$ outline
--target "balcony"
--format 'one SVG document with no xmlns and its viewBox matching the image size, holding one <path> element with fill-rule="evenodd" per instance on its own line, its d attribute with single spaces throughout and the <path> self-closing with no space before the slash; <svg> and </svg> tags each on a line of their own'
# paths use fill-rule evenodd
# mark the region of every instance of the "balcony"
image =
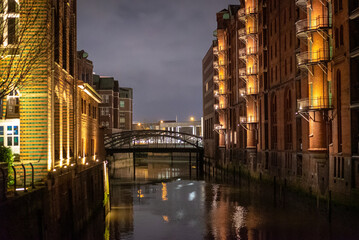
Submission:
<svg viewBox="0 0 359 240">
<path fill-rule="evenodd" d="M 246 72 L 246 68 L 240 68 L 239 71 L 239 77 L 245 79 L 246 81 L 247 76 Z"/>
<path fill-rule="evenodd" d="M 214 94 L 216 97 L 220 97 L 221 96 L 226 95 L 225 91 L 222 89 L 220 90 L 214 90 Z"/>
<path fill-rule="evenodd" d="M 222 103 L 223 104 L 214 104 L 215 111 L 216 110 L 221 110 L 226 108 L 226 105 Z"/>
<path fill-rule="evenodd" d="M 243 124 L 257 123 L 257 121 L 255 117 L 254 116 L 250 116 L 246 117 L 247 116 L 243 116 L 241 117 L 240 118 L 240 123 Z"/>
<path fill-rule="evenodd" d="M 246 54 L 249 55 L 255 55 L 259 52 L 258 51 L 256 47 L 248 47 L 246 50 Z"/>
<path fill-rule="evenodd" d="M 246 15 L 245 8 L 241 8 L 240 10 L 239 8 L 238 15 L 238 19 L 241 21 L 245 21 Z"/>
<path fill-rule="evenodd" d="M 302 9 L 305 10 L 307 9 L 307 1 L 309 0 L 296 0 L 296 5 Z"/>
<path fill-rule="evenodd" d="M 214 124 L 214 129 L 217 130 L 225 130 L 226 129 L 225 126 L 224 126 L 221 124 Z"/>
<path fill-rule="evenodd" d="M 256 34 L 258 33 L 258 29 L 255 25 L 255 27 L 250 27 L 246 28 L 246 31 L 247 35 Z"/>
<path fill-rule="evenodd" d="M 226 66 L 227 62 L 228 61 L 222 60 L 220 61 L 219 62 L 219 67 L 223 67 Z"/>
<path fill-rule="evenodd" d="M 309 65 L 314 65 L 322 62 L 326 62 L 330 61 L 330 57 L 329 50 L 327 49 L 320 49 L 320 50 L 313 52 L 304 52 L 297 54 L 297 58 L 298 66 Z"/>
<path fill-rule="evenodd" d="M 247 87 L 246 92 L 247 95 L 254 95 L 258 94 L 258 90 L 257 87 Z"/>
<path fill-rule="evenodd" d="M 297 102 L 297 111 L 300 112 L 315 111 L 332 109 L 333 107 L 332 102 L 332 98 L 330 97 L 320 97 L 316 98 L 310 98 L 298 99 Z"/>
<path fill-rule="evenodd" d="M 248 7 L 244 10 L 246 10 L 246 15 L 250 15 L 257 14 L 258 13 L 258 9 L 255 7 Z"/>
<path fill-rule="evenodd" d="M 308 32 L 326 29 L 331 28 L 331 18 L 327 16 L 318 16 L 317 18 L 312 20 L 308 21 L 308 19 L 303 19 L 296 22 L 296 33 L 299 38 L 304 37 L 306 37 L 306 33 Z"/>
<path fill-rule="evenodd" d="M 247 35 L 246 28 L 242 28 L 238 30 L 238 38 L 244 42 L 246 41 Z"/>
<path fill-rule="evenodd" d="M 250 67 L 246 68 L 246 75 L 248 76 L 253 75 L 257 75 L 258 74 L 258 70 L 256 66 L 252 67 Z"/>
<path fill-rule="evenodd" d="M 246 95 L 246 89 L 244 88 L 240 88 L 239 90 L 239 94 L 241 97 L 245 97 Z"/>
<path fill-rule="evenodd" d="M 213 53 L 214 55 L 218 55 L 219 51 L 218 52 L 218 47 L 216 46 L 214 47 L 213 48 Z"/>
<path fill-rule="evenodd" d="M 213 67 L 214 69 L 218 69 L 219 68 L 219 64 L 218 61 L 214 61 L 213 63 Z"/>
<path fill-rule="evenodd" d="M 239 58 L 246 58 L 247 53 L 246 52 L 246 48 L 242 48 L 240 49 L 239 50 Z"/>
</svg>

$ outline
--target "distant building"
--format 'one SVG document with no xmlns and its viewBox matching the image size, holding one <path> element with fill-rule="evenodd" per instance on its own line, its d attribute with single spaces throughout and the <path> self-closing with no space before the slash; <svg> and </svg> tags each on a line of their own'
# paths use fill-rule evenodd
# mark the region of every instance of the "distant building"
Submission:
<svg viewBox="0 0 359 240">
<path fill-rule="evenodd" d="M 218 144 L 218 134 L 214 131 L 220 131 L 214 127 L 219 127 L 218 112 L 214 109 L 214 105 L 218 104 L 218 100 L 214 97 L 219 94 L 215 85 L 214 78 L 214 66 L 213 68 L 214 58 L 213 49 L 217 43 L 213 43 L 210 47 L 202 61 L 202 68 L 203 90 L 203 136 L 205 151 L 205 156 L 213 158 L 216 156 L 216 151 Z M 216 90 L 217 95 L 214 94 Z"/>
<path fill-rule="evenodd" d="M 161 121 L 153 123 L 139 123 L 133 124 L 133 129 L 136 130 L 164 130 L 169 131 L 180 132 L 194 135 L 202 137 L 202 122 L 200 121 L 192 121 L 178 122 L 174 120 L 169 120 L 167 121 Z"/>
<path fill-rule="evenodd" d="M 128 88 L 120 88 L 118 80 L 116 80 L 112 77 L 108 77 L 96 75 L 93 75 L 93 85 L 97 92 L 101 95 L 102 99 L 102 103 L 99 105 L 100 109 L 100 126 L 105 127 L 105 133 L 114 133 L 118 132 L 122 130 L 131 130 L 132 124 L 132 89 Z"/>
<path fill-rule="evenodd" d="M 119 90 L 119 129 L 124 130 L 130 130 L 132 129 L 133 107 L 133 89 L 131 88 L 124 88 L 120 87 Z"/>
<path fill-rule="evenodd" d="M 99 105 L 102 101 L 101 97 L 94 89 L 91 85 L 93 84 L 93 65 L 91 60 L 87 59 L 88 55 L 85 51 L 77 51 L 77 59 L 78 75 L 77 86 L 78 96 L 77 100 L 78 112 L 77 122 L 78 156 L 83 164 L 92 160 L 97 160 L 100 151 L 99 147 L 101 146 L 100 141 L 104 141 L 102 140 L 99 128 Z"/>
</svg>

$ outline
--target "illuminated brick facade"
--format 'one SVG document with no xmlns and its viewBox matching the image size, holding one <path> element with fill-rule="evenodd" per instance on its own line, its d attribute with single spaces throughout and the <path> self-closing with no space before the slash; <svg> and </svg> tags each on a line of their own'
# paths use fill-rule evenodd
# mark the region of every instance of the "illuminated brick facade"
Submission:
<svg viewBox="0 0 359 240">
<path fill-rule="evenodd" d="M 359 185 L 358 141 L 358 92 L 358 5 L 357 1 L 331 1 L 309 0 L 286 1 L 270 0 L 265 1 L 243 0 L 236 11 L 234 5 L 217 13 L 216 45 L 213 49 L 216 56 L 214 66 L 216 70 L 213 80 L 217 85 L 213 95 L 219 100 L 214 106 L 219 115 L 219 125 L 212 125 L 217 131 L 220 139 L 217 149 L 218 162 L 224 166 L 241 166 L 247 168 L 253 176 L 273 179 L 274 175 L 280 181 L 300 187 L 315 194 L 327 196 L 329 192 L 351 194 L 355 192 Z"/>
</svg>

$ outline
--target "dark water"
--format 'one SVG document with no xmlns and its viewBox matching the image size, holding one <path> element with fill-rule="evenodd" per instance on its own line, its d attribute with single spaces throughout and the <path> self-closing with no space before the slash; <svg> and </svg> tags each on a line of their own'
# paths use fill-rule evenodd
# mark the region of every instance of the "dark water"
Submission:
<svg viewBox="0 0 359 240">
<path fill-rule="evenodd" d="M 105 239 L 244 239 L 263 240 L 276 239 L 359 239 L 359 218 L 358 213 L 345 209 L 333 209 L 331 222 L 329 222 L 326 204 L 322 202 L 318 209 L 315 199 L 300 197 L 287 191 L 274 191 L 273 186 L 255 183 L 244 179 L 221 183 L 210 179 L 204 180 L 196 180 L 188 178 L 196 178 L 196 169 L 192 168 L 192 172 L 190 177 L 188 163 L 182 163 L 172 164 L 161 161 L 157 164 L 154 160 L 146 168 L 146 164 L 136 170 L 142 178 L 137 179 L 136 183 L 131 182 L 131 173 L 127 178 L 125 172 L 132 172 L 123 169 L 122 179 L 116 179 L 111 181 L 111 205 L 112 209 L 106 220 Z"/>
</svg>

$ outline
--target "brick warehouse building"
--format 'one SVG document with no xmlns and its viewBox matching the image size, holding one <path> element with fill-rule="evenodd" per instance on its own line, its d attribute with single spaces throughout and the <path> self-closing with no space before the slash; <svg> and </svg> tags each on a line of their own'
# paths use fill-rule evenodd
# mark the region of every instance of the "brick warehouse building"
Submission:
<svg viewBox="0 0 359 240">
<path fill-rule="evenodd" d="M 26 164 L 31 162 L 35 168 L 37 178 L 41 179 L 52 169 L 75 163 L 79 155 L 83 157 L 80 137 L 78 127 L 84 124 L 77 116 L 82 114 L 79 104 L 81 96 L 91 99 L 94 103 L 91 107 L 91 114 L 99 111 L 92 111 L 100 99 L 83 81 L 77 82 L 76 21 L 76 0 L 61 0 L 13 1 L 4 1 L 4 12 L 0 14 L 4 18 L 15 18 L 13 22 L 9 20 L 6 24 L 7 29 L 14 28 L 14 33 L 3 42 L 3 46 L 20 46 L 19 49 L 26 49 L 20 57 L 16 55 L 8 57 L 1 61 L 2 71 L 9 63 L 8 58 L 20 62 L 30 56 L 36 45 L 42 53 L 36 64 L 26 74 L 27 81 L 12 92 L 3 100 L 2 110 L 2 117 L 0 121 L 0 135 L 1 144 L 11 147 L 14 153 L 19 154 L 19 161 Z M 98 126 L 98 121 L 93 121 L 93 129 L 94 133 L 92 139 L 97 136 Z M 30 17 L 37 20 L 25 29 L 24 26 Z M 81 161 L 93 160 L 93 156 L 88 156 L 92 151 L 90 147 L 84 154 L 90 158 Z M 29 39 L 32 44 L 28 42 L 19 42 L 24 39 Z M 23 35 L 16 35 L 23 31 Z M 91 146 L 91 140 L 89 140 L 89 146 Z"/>
<path fill-rule="evenodd" d="M 339 1 L 301 0 L 295 1 L 261 0 L 241 1 L 241 6 L 232 6 L 217 13 L 216 47 L 213 48 L 215 73 L 213 79 L 216 84 L 213 93 L 219 103 L 213 106 L 219 115 L 219 125 L 209 126 L 218 130 L 219 143 L 216 151 L 218 162 L 224 166 L 245 166 L 253 176 L 271 178 L 276 177 L 281 181 L 286 180 L 289 184 L 300 187 L 315 194 L 327 196 L 329 190 L 334 192 L 336 197 L 352 195 L 356 195 L 359 181 L 358 152 L 358 112 L 357 108 L 358 74 L 358 1 Z"/>
</svg>

